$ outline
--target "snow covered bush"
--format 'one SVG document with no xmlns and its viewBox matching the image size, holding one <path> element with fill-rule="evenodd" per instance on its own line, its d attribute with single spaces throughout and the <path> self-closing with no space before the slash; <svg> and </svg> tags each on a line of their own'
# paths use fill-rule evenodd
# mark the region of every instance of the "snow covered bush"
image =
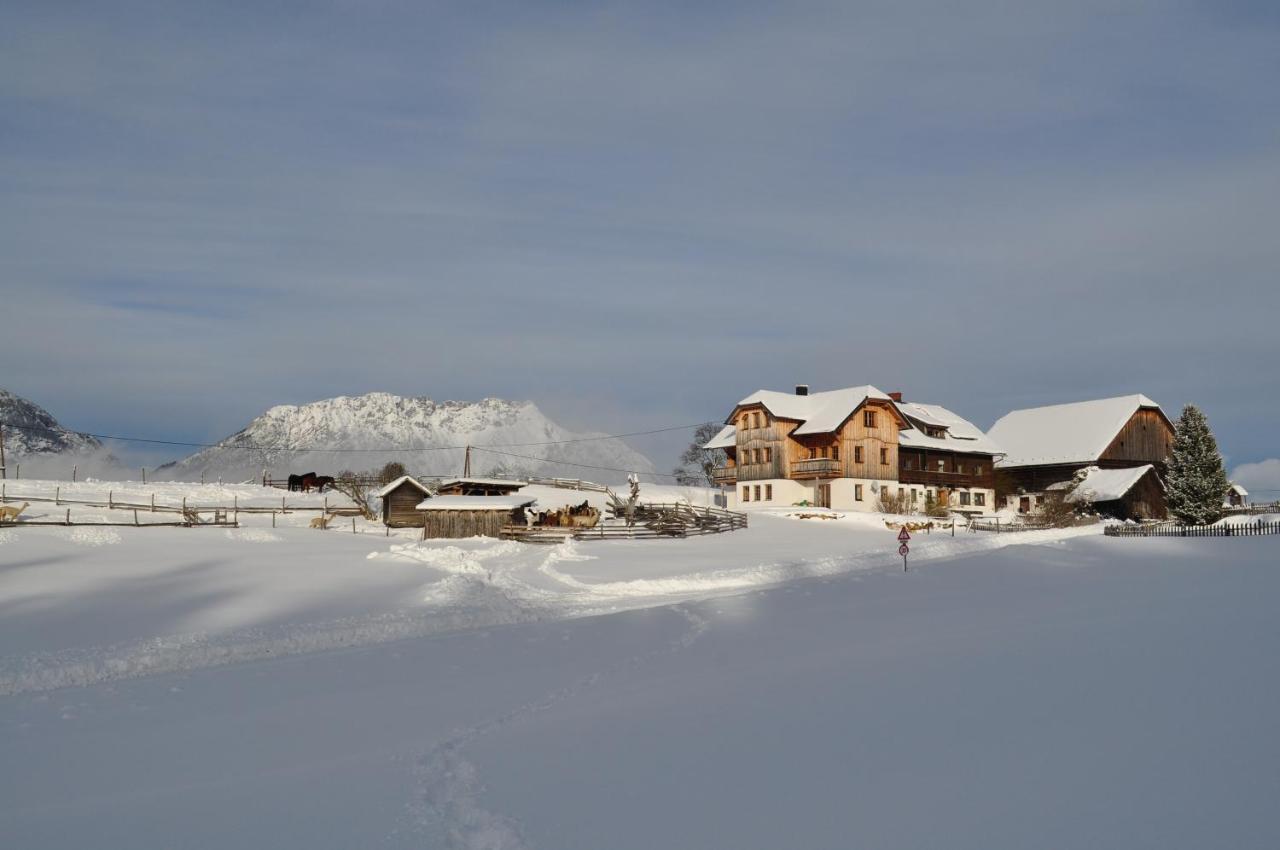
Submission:
<svg viewBox="0 0 1280 850">
<path fill-rule="evenodd" d="M 1166 478 L 1166 503 L 1171 514 L 1184 524 L 1209 524 L 1221 518 L 1225 496 L 1230 486 L 1215 439 L 1203 413 L 1195 405 L 1186 405 L 1175 426 L 1175 435 Z"/>
</svg>

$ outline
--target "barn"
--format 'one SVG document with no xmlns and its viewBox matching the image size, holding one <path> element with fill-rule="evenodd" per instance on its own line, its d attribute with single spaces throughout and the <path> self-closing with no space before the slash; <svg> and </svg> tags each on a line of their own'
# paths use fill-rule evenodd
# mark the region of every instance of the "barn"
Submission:
<svg viewBox="0 0 1280 850">
<path fill-rule="evenodd" d="M 385 525 L 392 527 L 420 527 L 422 523 L 422 515 L 416 508 L 422 500 L 430 495 L 429 489 L 410 476 L 403 476 L 389 483 L 376 493 L 382 501 L 381 518 Z"/>
<path fill-rule="evenodd" d="M 1165 515 L 1165 494 L 1164 487 L 1153 465 L 1148 464 L 1137 467 L 1104 469 L 1095 466 L 1087 468 L 1080 482 L 1065 500 L 1079 504 L 1088 503 L 1100 514 L 1120 519 L 1137 520 L 1161 518 Z M 1070 486 L 1070 481 L 1049 486 L 1048 491 L 1067 490 Z"/>
<path fill-rule="evenodd" d="M 479 496 L 508 496 L 527 486 L 527 482 L 501 479 L 463 477 L 441 481 L 436 492 L 440 495 Z"/>
<path fill-rule="evenodd" d="M 516 496 L 474 496 L 438 495 L 421 501 L 416 507 L 417 522 L 423 529 L 423 539 L 436 538 L 499 537 L 504 526 L 513 523 L 523 525 L 525 521 L 525 509 L 535 504 L 535 499 Z"/>
</svg>

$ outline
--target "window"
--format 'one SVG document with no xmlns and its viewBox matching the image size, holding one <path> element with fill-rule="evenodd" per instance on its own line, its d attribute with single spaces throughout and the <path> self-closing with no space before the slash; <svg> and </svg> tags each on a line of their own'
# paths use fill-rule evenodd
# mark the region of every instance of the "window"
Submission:
<svg viewBox="0 0 1280 850">
<path fill-rule="evenodd" d="M 832 446 L 831 452 L 831 456 L 833 460 L 839 460 L 839 446 Z"/>
<path fill-rule="evenodd" d="M 982 464 L 976 464 L 974 470 L 974 475 L 979 476 L 983 475 L 983 468 Z"/>
<path fill-rule="evenodd" d="M 883 465 L 887 465 L 889 462 L 889 450 L 885 447 L 880 447 L 880 463 Z"/>
<path fill-rule="evenodd" d="M 764 450 L 764 463 L 772 463 L 772 448 L 767 446 Z"/>
<path fill-rule="evenodd" d="M 863 446 L 854 446 L 854 459 L 855 463 L 863 463 Z"/>
<path fill-rule="evenodd" d="M 815 447 L 809 447 L 807 451 L 808 451 L 808 459 L 814 459 L 818 458 L 818 449 Z"/>
<path fill-rule="evenodd" d="M 938 459 L 937 462 L 937 471 L 941 472 L 945 472 L 945 459 Z"/>
<path fill-rule="evenodd" d="M 754 501 L 761 501 L 761 485 L 754 485 Z"/>
<path fill-rule="evenodd" d="M 754 462 L 758 464 L 762 462 L 762 453 L 761 449 L 757 448 L 753 450 Z"/>
<path fill-rule="evenodd" d="M 911 503 L 913 504 L 917 502 L 918 497 L 918 493 L 917 489 L 913 488 L 910 492 L 911 492 Z"/>
<path fill-rule="evenodd" d="M 854 489 L 854 497 L 856 501 L 863 501 L 863 485 L 859 484 L 855 484 Z"/>
<path fill-rule="evenodd" d="M 977 506 L 985 506 L 985 493 L 981 492 L 976 492 L 973 494 L 974 504 Z"/>
<path fill-rule="evenodd" d="M 821 448 L 821 457 L 824 459 L 829 459 L 829 447 L 825 446 Z"/>
<path fill-rule="evenodd" d="M 903 458 L 904 470 L 915 470 L 915 457 L 911 455 L 904 455 Z"/>
<path fill-rule="evenodd" d="M 772 484 L 765 484 L 765 500 L 773 500 L 772 488 Z"/>
<path fill-rule="evenodd" d="M 750 486 L 743 486 L 742 491 L 742 502 L 750 502 Z"/>
<path fill-rule="evenodd" d="M 962 461 L 958 461 L 956 464 L 956 472 L 963 474 L 964 472 L 964 465 Z"/>
<path fill-rule="evenodd" d="M 970 504 L 970 494 L 964 490 L 959 493 L 959 502 L 961 506 L 966 506 Z"/>
<path fill-rule="evenodd" d="M 898 499 L 900 500 L 905 498 L 905 488 L 899 486 L 898 491 Z"/>
<path fill-rule="evenodd" d="M 872 410 L 864 410 L 864 426 L 868 428 L 876 428 L 876 413 Z"/>
</svg>

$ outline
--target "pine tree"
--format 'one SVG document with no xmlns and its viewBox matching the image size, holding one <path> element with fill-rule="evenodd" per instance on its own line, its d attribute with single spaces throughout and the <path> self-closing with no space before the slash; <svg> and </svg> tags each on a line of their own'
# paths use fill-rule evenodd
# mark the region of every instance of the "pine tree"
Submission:
<svg viewBox="0 0 1280 850">
<path fill-rule="evenodd" d="M 1174 441 L 1168 467 L 1166 486 L 1166 499 L 1169 510 L 1177 519 L 1186 524 L 1208 524 L 1222 517 L 1224 498 L 1230 486 L 1216 442 L 1203 413 L 1193 405 L 1187 405 L 1176 423 Z"/>
</svg>

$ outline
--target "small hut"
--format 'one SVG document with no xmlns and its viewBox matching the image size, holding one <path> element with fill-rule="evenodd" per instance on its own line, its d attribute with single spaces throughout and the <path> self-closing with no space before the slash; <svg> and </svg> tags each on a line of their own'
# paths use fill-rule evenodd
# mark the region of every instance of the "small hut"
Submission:
<svg viewBox="0 0 1280 850">
<path fill-rule="evenodd" d="M 437 490 L 437 495 L 478 496 L 508 496 L 527 486 L 527 482 L 499 479 L 463 477 L 441 481 Z"/>
<path fill-rule="evenodd" d="M 1152 464 L 1131 468 L 1108 468 L 1090 467 L 1066 500 L 1072 503 L 1089 503 L 1098 513 L 1120 519 L 1164 519 L 1167 515 L 1164 497 L 1164 486 Z M 1061 491 L 1070 489 L 1073 482 L 1062 482 L 1048 487 L 1048 491 Z"/>
<path fill-rule="evenodd" d="M 1248 505 L 1248 491 L 1240 485 L 1232 482 L 1224 499 L 1224 507 L 1242 507 Z"/>
<path fill-rule="evenodd" d="M 439 495 L 422 500 L 416 507 L 417 522 L 423 529 L 423 538 L 463 538 L 476 536 L 499 537 L 504 526 L 514 523 L 523 525 L 525 521 L 525 510 L 535 503 L 535 499 L 516 496 L 475 496 Z"/>
<path fill-rule="evenodd" d="M 429 489 L 413 478 L 406 475 L 391 482 L 378 491 L 377 495 L 382 501 L 381 518 L 385 525 L 392 527 L 419 527 L 422 523 L 422 515 L 416 510 L 417 504 L 430 495 Z"/>
</svg>

